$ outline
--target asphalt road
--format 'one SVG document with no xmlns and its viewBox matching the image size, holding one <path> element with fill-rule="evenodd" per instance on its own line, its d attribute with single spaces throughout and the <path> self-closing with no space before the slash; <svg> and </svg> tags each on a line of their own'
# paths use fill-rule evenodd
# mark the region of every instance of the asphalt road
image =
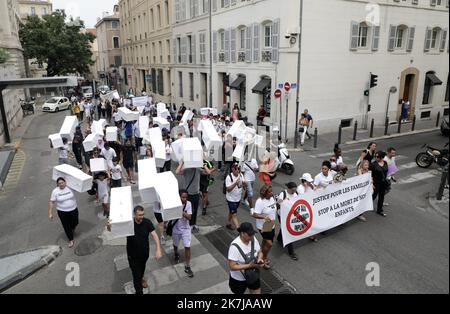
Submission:
<svg viewBox="0 0 450 314">
<path fill-rule="evenodd" d="M 296 288 L 298 293 L 449 293 L 449 220 L 429 207 L 427 196 L 436 192 L 440 179 L 435 168 L 425 170 L 419 169 L 413 165 L 415 155 L 420 151 L 420 146 L 424 143 L 441 147 L 447 139 L 434 132 L 379 142 L 379 147 L 385 149 L 389 146 L 395 146 L 400 156 L 398 163 L 401 167 L 398 184 L 393 185 L 392 192 L 385 198 L 390 204 L 386 209 L 386 219 L 372 213 L 367 213 L 368 222 L 352 221 L 329 232 L 316 243 L 305 240 L 295 244 L 299 261 L 292 261 L 281 247 L 275 244 L 270 254 L 274 265 L 274 270 Z M 47 205 L 50 193 L 55 185 L 51 178 L 52 168 L 57 162 L 57 153 L 49 148 L 47 135 L 58 132 L 67 111 L 55 114 L 37 114 L 25 135 L 21 146 L 26 155 L 26 162 L 16 190 L 0 199 L 0 255 L 51 244 L 63 246 L 63 253 L 52 266 L 32 276 L 22 283 L 10 289 L 7 293 L 123 293 L 123 288 L 124 278 L 118 278 L 114 271 L 113 257 L 125 252 L 123 247 L 103 246 L 91 255 L 78 256 L 68 249 L 65 236 L 58 220 L 49 221 L 47 215 Z M 278 175 L 274 185 L 275 192 L 279 193 L 283 188 L 283 184 L 289 181 L 297 181 L 303 172 L 310 172 L 313 176 L 319 172 L 322 160 L 327 159 L 327 154 L 333 147 L 321 147 L 317 150 L 291 153 L 297 169 L 293 176 Z M 96 237 L 103 232 L 104 222 L 96 216 L 100 210 L 87 195 L 77 197 L 80 213 L 80 225 L 77 232 L 80 238 Z M 218 173 L 210 194 L 211 207 L 206 218 L 199 218 L 199 225 L 225 225 L 227 209 Z M 67 262 L 77 261 L 83 269 L 83 287 L 67 287 L 64 281 Z M 380 287 L 366 287 L 365 280 L 367 274 L 366 265 L 373 261 L 380 265 Z M 359 152 L 366 145 L 343 146 L 344 163 L 355 164 Z M 240 221 L 254 222 L 245 208 L 239 210 Z M 209 244 L 210 250 L 216 250 Z"/>
</svg>

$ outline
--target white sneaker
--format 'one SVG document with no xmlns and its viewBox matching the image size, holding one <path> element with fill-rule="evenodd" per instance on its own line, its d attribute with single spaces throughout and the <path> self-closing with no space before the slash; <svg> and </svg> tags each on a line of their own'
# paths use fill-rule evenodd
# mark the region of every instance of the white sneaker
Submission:
<svg viewBox="0 0 450 314">
<path fill-rule="evenodd" d="M 386 202 L 385 203 L 384 201 L 383 206 L 389 206 L 390 204 Z"/>
</svg>

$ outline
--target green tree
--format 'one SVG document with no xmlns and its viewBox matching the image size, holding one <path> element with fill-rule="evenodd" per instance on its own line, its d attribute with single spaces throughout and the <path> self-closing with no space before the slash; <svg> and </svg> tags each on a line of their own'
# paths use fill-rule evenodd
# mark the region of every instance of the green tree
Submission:
<svg viewBox="0 0 450 314">
<path fill-rule="evenodd" d="M 84 27 L 84 22 L 78 19 L 74 21 L 72 18 L 66 24 L 66 13 L 62 10 L 57 10 L 50 15 L 47 15 L 40 18 L 36 16 L 29 16 L 26 21 L 20 25 L 19 35 L 22 46 L 24 50 L 24 57 L 28 59 L 36 59 L 38 63 L 47 63 L 47 76 L 52 76 L 72 74 L 76 73 L 82 75 L 89 73 L 89 66 L 95 62 L 91 60 L 92 54 L 90 47 L 96 37 L 90 33 L 81 32 Z"/>
</svg>

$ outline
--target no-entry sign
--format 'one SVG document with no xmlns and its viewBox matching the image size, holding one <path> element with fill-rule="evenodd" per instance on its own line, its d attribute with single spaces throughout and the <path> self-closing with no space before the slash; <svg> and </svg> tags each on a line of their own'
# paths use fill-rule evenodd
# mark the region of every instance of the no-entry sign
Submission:
<svg viewBox="0 0 450 314">
<path fill-rule="evenodd" d="M 291 84 L 289 82 L 285 82 L 284 84 L 284 88 L 286 92 L 289 92 L 291 88 Z"/>
<path fill-rule="evenodd" d="M 274 95 L 276 98 L 280 98 L 282 95 L 282 91 L 280 89 L 276 89 L 274 93 Z"/>
</svg>

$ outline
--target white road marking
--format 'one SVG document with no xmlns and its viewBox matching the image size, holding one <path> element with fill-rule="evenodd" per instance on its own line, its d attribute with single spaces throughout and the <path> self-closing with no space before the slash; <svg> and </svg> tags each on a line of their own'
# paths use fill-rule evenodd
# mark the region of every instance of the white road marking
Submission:
<svg viewBox="0 0 450 314">
<path fill-rule="evenodd" d="M 407 184 L 425 180 L 435 177 L 439 175 L 439 171 L 437 170 L 432 170 L 425 172 L 421 173 L 417 173 L 407 177 L 400 179 L 397 184 Z"/>
</svg>

